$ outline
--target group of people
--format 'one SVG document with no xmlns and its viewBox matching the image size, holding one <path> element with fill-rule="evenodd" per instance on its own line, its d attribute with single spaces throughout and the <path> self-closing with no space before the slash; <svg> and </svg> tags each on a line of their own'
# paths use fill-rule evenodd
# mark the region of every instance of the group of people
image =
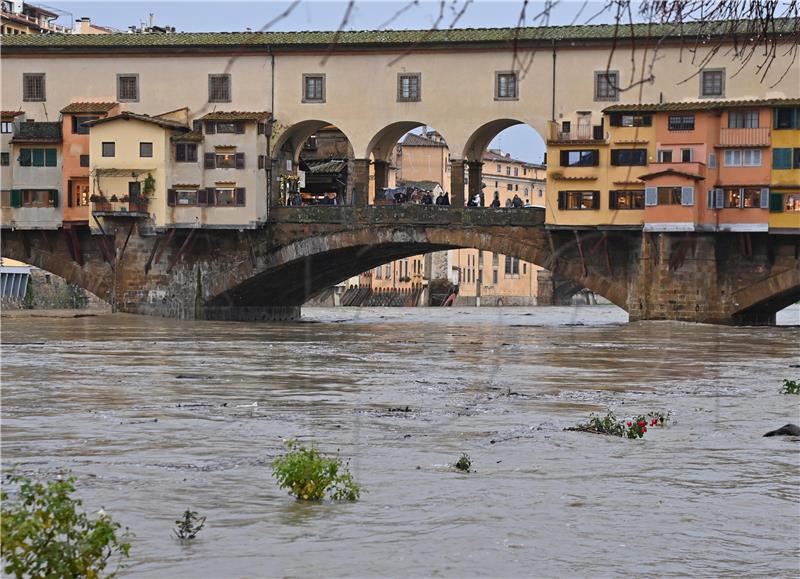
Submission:
<svg viewBox="0 0 800 579">
<path fill-rule="evenodd" d="M 339 205 L 341 204 L 335 192 L 331 191 L 324 195 L 322 199 L 317 200 L 316 203 L 312 203 L 310 204 L 327 205 Z M 295 191 L 288 194 L 286 201 L 286 205 L 298 207 L 304 205 L 304 201 L 300 192 Z"/>
<path fill-rule="evenodd" d="M 428 191 L 424 191 L 417 189 L 400 189 L 386 189 L 384 195 L 385 201 L 392 201 L 396 204 L 401 204 L 406 203 L 428 205 L 450 205 L 449 194 L 445 192 L 441 192 L 434 198 L 432 193 Z"/>
<path fill-rule="evenodd" d="M 527 200 L 524 204 L 522 200 L 516 193 L 513 197 L 506 200 L 505 205 L 506 208 L 521 208 L 525 206 L 527 202 Z M 501 208 L 501 203 L 499 197 L 499 193 L 495 192 L 493 200 L 489 207 L 496 208 Z"/>
</svg>

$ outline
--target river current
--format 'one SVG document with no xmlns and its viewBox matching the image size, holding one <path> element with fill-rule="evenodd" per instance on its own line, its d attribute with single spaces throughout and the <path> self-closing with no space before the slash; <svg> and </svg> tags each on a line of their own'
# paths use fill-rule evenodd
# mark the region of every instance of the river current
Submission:
<svg viewBox="0 0 800 579">
<path fill-rule="evenodd" d="M 788 422 L 800 423 L 800 397 L 779 394 L 783 378 L 800 380 L 798 327 L 724 327 L 666 322 L 626 323 L 626 313 L 612 306 L 575 308 L 304 309 L 304 323 L 270 325 L 179 321 L 123 315 L 70 318 L 11 318 L 2 322 L 2 466 L 42 480 L 70 470 L 87 511 L 103 508 L 135 534 L 125 577 L 525 576 L 796 576 L 800 574 L 800 441 L 761 435 Z M 357 503 L 300 504 L 277 487 L 269 467 L 289 437 L 316 444 L 323 452 L 340 453 L 367 491 Z M 563 430 L 609 408 L 622 418 L 655 410 L 672 413 L 667 425 L 634 440 Z M 187 507 L 207 517 L 206 526 L 190 545 L 170 539 L 174 522 Z M 466 451 L 475 471 L 461 474 L 450 467 Z M 800 307 L 780 313 L 783 324 L 800 323 Z"/>
</svg>

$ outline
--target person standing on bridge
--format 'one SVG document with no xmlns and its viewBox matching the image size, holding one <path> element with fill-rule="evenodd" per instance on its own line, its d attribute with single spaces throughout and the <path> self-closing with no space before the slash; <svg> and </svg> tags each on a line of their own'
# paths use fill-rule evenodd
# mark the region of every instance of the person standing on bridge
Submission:
<svg viewBox="0 0 800 579">
<path fill-rule="evenodd" d="M 499 193 L 495 190 L 493 200 L 491 203 L 490 207 L 495 208 L 499 208 L 502 206 L 501 205 L 499 197 Z"/>
<path fill-rule="evenodd" d="M 443 200 L 442 205 L 446 206 L 450 206 L 449 192 L 445 192 L 443 198 Z"/>
<path fill-rule="evenodd" d="M 515 194 L 512 201 L 512 206 L 515 208 L 521 208 L 523 207 L 523 203 L 521 199 L 518 195 Z"/>
</svg>

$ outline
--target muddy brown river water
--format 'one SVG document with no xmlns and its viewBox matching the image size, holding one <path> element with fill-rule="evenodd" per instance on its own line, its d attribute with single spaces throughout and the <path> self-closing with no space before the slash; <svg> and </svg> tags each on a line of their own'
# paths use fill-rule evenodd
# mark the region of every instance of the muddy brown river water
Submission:
<svg viewBox="0 0 800 579">
<path fill-rule="evenodd" d="M 783 378 L 800 379 L 798 327 L 735 328 L 660 322 L 626 324 L 622 310 L 601 306 L 580 308 L 432 309 L 306 309 L 305 323 L 273 325 L 176 321 L 124 315 L 63 319 L 4 319 L 2 325 L 2 465 L 41 479 L 69 470 L 78 477 L 79 494 L 90 511 L 103 507 L 136 534 L 125 575 L 138 577 L 525 576 L 799 576 L 800 568 L 800 441 L 785 437 L 763 438 L 762 433 L 789 422 L 800 423 L 800 397 L 778 394 Z M 351 470 L 368 491 L 357 504 L 300 504 L 278 489 L 268 467 L 286 438 L 297 438 L 351 459 Z M 562 430 L 609 408 L 624 417 L 653 410 L 671 411 L 673 420 L 638 441 Z M 182 546 L 170 538 L 173 522 L 188 506 L 207 517 L 207 525 L 193 544 Z M 471 456 L 475 472 L 462 475 L 449 467 L 465 451 Z M 780 313 L 783 324 L 800 323 L 798 306 Z"/>
</svg>

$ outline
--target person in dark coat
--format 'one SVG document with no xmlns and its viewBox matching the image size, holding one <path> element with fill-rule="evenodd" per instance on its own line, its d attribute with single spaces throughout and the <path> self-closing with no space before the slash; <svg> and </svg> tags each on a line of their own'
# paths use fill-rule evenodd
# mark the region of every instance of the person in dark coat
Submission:
<svg viewBox="0 0 800 579">
<path fill-rule="evenodd" d="M 495 190 L 493 200 L 490 206 L 490 207 L 495 208 L 500 208 L 501 206 L 500 200 L 499 197 L 499 193 Z"/>
</svg>

